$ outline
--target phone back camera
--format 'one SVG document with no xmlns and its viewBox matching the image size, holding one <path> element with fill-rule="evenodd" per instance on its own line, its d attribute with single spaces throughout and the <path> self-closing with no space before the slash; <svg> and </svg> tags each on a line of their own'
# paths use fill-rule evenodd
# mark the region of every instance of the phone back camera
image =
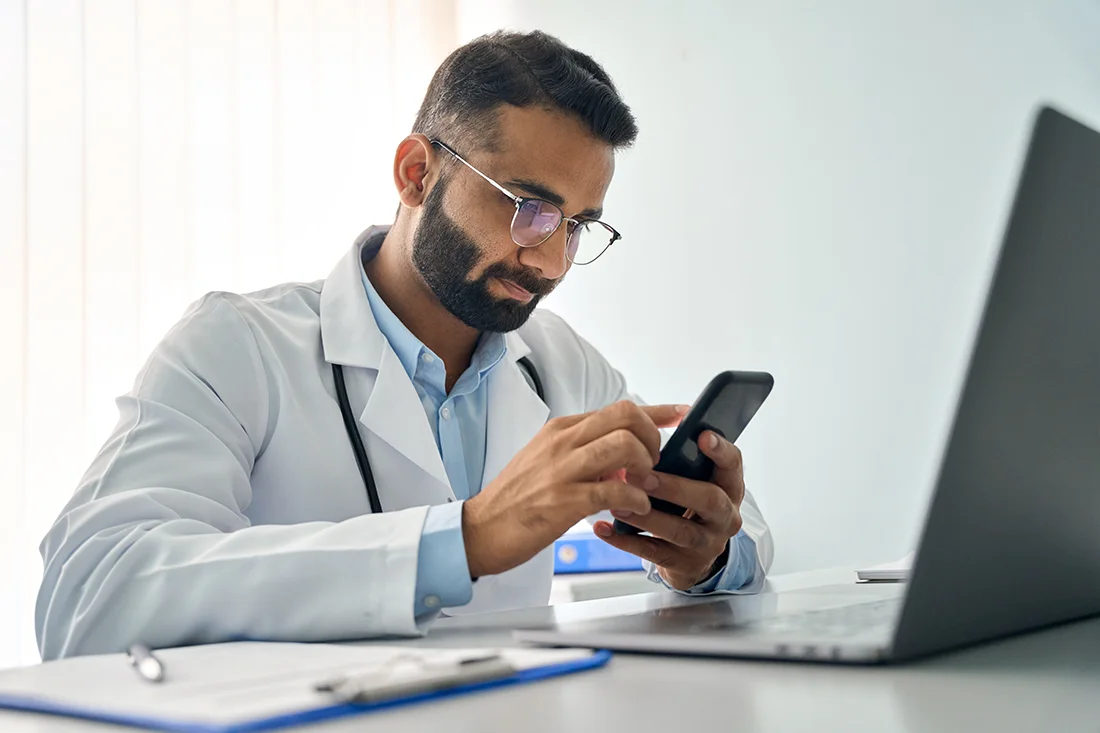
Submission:
<svg viewBox="0 0 1100 733">
<path fill-rule="evenodd" d="M 698 461 L 700 454 L 696 441 L 692 438 L 684 443 L 682 451 L 683 457 L 688 461 L 694 465 Z"/>
</svg>

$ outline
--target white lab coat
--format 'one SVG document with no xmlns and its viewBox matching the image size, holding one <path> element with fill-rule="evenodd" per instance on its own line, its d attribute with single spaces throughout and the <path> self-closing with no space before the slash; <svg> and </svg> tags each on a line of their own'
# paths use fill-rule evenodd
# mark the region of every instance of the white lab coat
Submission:
<svg viewBox="0 0 1100 733">
<path fill-rule="evenodd" d="M 429 425 L 413 384 L 375 322 L 360 280 L 359 239 L 326 280 L 308 284 L 286 284 L 248 295 L 212 293 L 195 303 L 152 353 L 129 393 L 118 400 L 121 419 L 41 546 L 46 570 L 37 601 L 36 628 L 43 659 L 119 650 L 138 639 L 156 647 L 239 639 L 312 641 L 422 633 L 413 614 L 418 547 L 428 506 L 455 500 Z M 551 416 L 586 412 L 629 397 L 622 376 L 557 316 L 539 309 L 522 329 L 507 335 L 507 358 L 490 374 L 484 483 L 490 482 Z M 553 566 L 551 547 L 519 567 L 475 582 L 471 604 L 445 610 L 450 615 L 542 605 L 548 602 Z M 332 387 L 331 362 L 344 365 L 350 404 L 357 415 L 385 514 L 372 515 Z M 758 546 L 757 590 L 773 554 L 768 528 L 750 495 L 742 508 L 745 529 Z M 527 354 L 544 382 L 547 404 L 539 400 L 515 362 Z"/>
</svg>

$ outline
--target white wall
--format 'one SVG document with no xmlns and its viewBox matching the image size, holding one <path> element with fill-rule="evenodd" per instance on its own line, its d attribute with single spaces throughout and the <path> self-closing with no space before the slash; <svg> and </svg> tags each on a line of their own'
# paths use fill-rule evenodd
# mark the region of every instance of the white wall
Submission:
<svg viewBox="0 0 1100 733">
<path fill-rule="evenodd" d="M 285 281 L 323 278 L 365 225 L 390 218 L 396 205 L 390 171 L 394 145 L 408 130 L 433 70 L 455 44 L 453 8 L 449 0 L 0 0 L 0 342 L 5 350 L 0 361 L 0 667 L 36 661 L 32 609 L 42 570 L 37 546 L 118 418 L 113 399 L 128 390 L 143 360 L 192 300 L 213 289 L 247 291 Z"/>
<path fill-rule="evenodd" d="M 925 508 L 1021 158 L 1032 107 L 1047 98 L 1100 127 L 1100 5 L 1092 0 L 865 2 L 692 2 L 463 0 L 458 14 L 462 40 L 499 26 L 550 31 L 603 62 L 640 121 L 637 147 L 622 156 L 605 214 L 626 238 L 590 269 L 578 268 L 548 303 L 598 346 L 649 401 L 691 400 L 711 375 L 724 368 L 765 369 L 776 375 L 776 390 L 742 440 L 747 480 L 773 526 L 777 542 L 776 571 L 886 560 L 910 550 Z"/>
</svg>

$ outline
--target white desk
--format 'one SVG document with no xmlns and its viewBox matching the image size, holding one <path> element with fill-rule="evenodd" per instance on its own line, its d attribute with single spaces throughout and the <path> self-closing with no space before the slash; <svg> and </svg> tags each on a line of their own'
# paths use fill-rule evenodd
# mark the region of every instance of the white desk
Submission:
<svg viewBox="0 0 1100 733">
<path fill-rule="evenodd" d="M 1100 619 L 1004 641 L 902 667 L 855 668 L 760 662 L 617 655 L 606 669 L 414 707 L 342 720 L 315 727 L 293 729 L 332 733 L 384 731 L 391 733 L 488 733 L 492 731 L 630 731 L 671 733 L 675 731 L 825 731 L 933 733 L 984 731 L 1100 731 Z M 596 618 L 683 603 L 682 599 L 667 593 L 652 593 L 475 617 L 440 620 L 427 639 L 411 641 L 415 645 L 500 645 L 509 643 L 510 628 L 539 626 L 553 620 Z M 7 733 L 117 733 L 128 729 L 32 715 L 0 713 L 0 731 Z M 809 588 L 853 581 L 851 571 L 821 571 L 774 578 L 769 585 L 778 590 Z"/>
</svg>

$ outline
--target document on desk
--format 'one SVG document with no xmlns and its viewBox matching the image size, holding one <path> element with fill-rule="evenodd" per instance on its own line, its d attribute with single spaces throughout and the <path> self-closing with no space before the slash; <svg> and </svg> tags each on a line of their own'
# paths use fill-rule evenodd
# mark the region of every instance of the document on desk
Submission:
<svg viewBox="0 0 1100 733">
<path fill-rule="evenodd" d="M 857 576 L 860 581 L 869 582 L 907 582 L 915 556 L 915 552 L 911 552 L 898 560 L 857 570 Z"/>
<path fill-rule="evenodd" d="M 578 649 L 433 649 L 393 646 L 238 642 L 157 651 L 165 669 L 163 682 L 153 683 L 139 676 L 123 654 L 80 657 L 0 672 L 0 707 L 104 721 L 178 733 L 229 733 L 270 730 L 480 690 L 491 687 L 532 681 L 598 667 L 606 663 L 611 653 Z"/>
</svg>

